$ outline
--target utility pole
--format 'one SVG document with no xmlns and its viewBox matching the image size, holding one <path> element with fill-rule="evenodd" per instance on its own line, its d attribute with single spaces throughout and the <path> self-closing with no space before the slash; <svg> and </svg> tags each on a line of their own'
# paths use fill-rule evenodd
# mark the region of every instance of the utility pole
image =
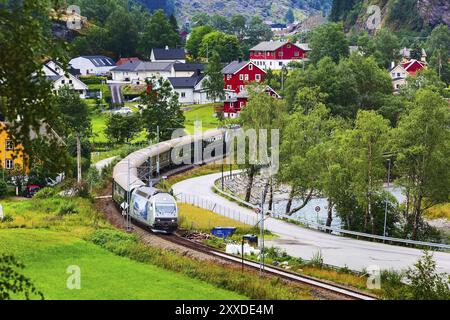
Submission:
<svg viewBox="0 0 450 320">
<path fill-rule="evenodd" d="M 158 178 L 160 177 L 160 157 L 158 149 L 157 152 L 158 150 L 157 155 L 157 168 L 156 166 Z M 157 129 L 157 149 L 160 147 L 158 146 L 160 141 L 160 127 L 158 124 Z"/>
<path fill-rule="evenodd" d="M 386 197 L 385 204 L 385 210 L 384 225 L 384 229 L 383 236 L 386 237 L 387 222 L 388 204 L 388 200 Z M 388 159 L 388 178 L 387 187 L 389 190 L 390 186 L 390 182 L 391 166 L 391 159 Z"/>
</svg>

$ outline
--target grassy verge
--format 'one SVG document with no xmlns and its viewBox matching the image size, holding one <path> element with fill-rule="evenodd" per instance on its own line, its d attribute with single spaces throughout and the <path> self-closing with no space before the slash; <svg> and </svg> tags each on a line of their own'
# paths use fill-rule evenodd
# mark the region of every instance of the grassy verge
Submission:
<svg viewBox="0 0 450 320">
<path fill-rule="evenodd" d="M 214 117 L 215 112 L 214 108 L 214 104 L 207 104 L 203 105 L 196 105 L 188 106 L 184 108 L 185 112 L 184 111 L 185 119 L 185 129 L 189 134 L 193 134 L 195 129 L 195 121 L 201 121 L 202 125 L 202 130 L 205 131 L 216 128 L 218 127 L 220 123 L 218 119 Z"/>
<path fill-rule="evenodd" d="M 425 211 L 425 217 L 429 218 L 430 219 L 445 219 L 450 220 L 450 203 L 447 203 L 443 204 L 437 205 Z"/>
<path fill-rule="evenodd" d="M 94 209 L 89 200 L 78 198 L 72 199 L 53 197 L 45 199 L 36 198 L 31 201 L 6 200 L 2 202 L 4 211 L 8 216 L 8 222 L 0 222 L 0 253 L 13 254 L 27 266 L 24 272 L 44 294 L 47 299 L 241 299 L 249 298 L 258 299 L 312 299 L 309 289 L 296 285 L 288 285 L 278 280 L 262 279 L 255 273 L 240 274 L 237 270 L 208 262 L 202 262 L 173 252 L 146 246 L 139 242 L 135 236 L 114 230 Z M 81 267 L 81 290 L 66 290 L 67 268 L 72 265 Z"/>
</svg>

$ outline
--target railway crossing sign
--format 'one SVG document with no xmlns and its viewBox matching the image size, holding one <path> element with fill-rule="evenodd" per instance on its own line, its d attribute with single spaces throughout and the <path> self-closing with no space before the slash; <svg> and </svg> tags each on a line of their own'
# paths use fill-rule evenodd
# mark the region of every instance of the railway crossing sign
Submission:
<svg viewBox="0 0 450 320">
<path fill-rule="evenodd" d="M 315 210 L 318 214 L 321 210 L 320 206 L 316 206 L 315 209 Z"/>
</svg>

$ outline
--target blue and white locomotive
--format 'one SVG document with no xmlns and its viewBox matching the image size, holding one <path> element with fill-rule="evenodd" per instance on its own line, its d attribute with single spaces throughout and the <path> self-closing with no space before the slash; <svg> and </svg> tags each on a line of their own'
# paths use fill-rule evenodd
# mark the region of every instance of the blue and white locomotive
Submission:
<svg viewBox="0 0 450 320">
<path fill-rule="evenodd" d="M 174 232 L 178 227 L 178 209 L 176 199 L 171 195 L 149 186 L 152 178 L 157 177 L 157 173 L 163 172 L 181 166 L 172 162 L 171 153 L 174 148 L 178 148 L 188 145 L 201 144 L 201 151 L 217 142 L 222 143 L 224 135 L 224 130 L 212 130 L 199 136 L 187 136 L 164 142 L 159 143 L 150 147 L 135 152 L 129 155 L 118 163 L 114 168 L 113 173 L 113 199 L 119 206 L 128 208 L 130 216 L 135 220 L 155 231 L 160 231 L 168 233 Z M 210 157 L 202 161 L 207 162 L 214 159 L 216 156 L 213 151 Z M 195 155 L 184 155 L 184 157 L 192 157 Z"/>
</svg>

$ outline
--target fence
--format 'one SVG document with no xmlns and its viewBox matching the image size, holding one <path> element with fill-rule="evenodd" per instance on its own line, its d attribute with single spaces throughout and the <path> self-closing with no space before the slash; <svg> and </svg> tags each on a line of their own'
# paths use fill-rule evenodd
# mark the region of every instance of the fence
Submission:
<svg viewBox="0 0 450 320">
<path fill-rule="evenodd" d="M 244 213 L 240 210 L 236 210 L 229 207 L 218 204 L 210 200 L 196 195 L 180 193 L 176 195 L 177 201 L 181 203 L 189 204 L 207 210 L 236 221 L 239 221 L 250 226 L 256 226 L 259 220 L 256 214 L 253 216 L 247 213 Z"/>
<path fill-rule="evenodd" d="M 376 240 L 381 240 L 385 242 L 406 244 L 416 246 L 435 248 L 446 250 L 450 250 L 450 245 L 430 242 L 419 241 L 389 237 L 381 236 L 358 232 L 351 231 L 333 227 L 327 227 L 327 226 L 300 219 L 295 219 L 299 222 L 316 228 L 323 231 L 328 231 L 333 232 L 340 235 L 350 235 L 358 237 Z M 214 186 L 215 191 L 224 196 L 238 202 L 244 206 L 251 208 L 256 208 L 257 206 L 251 203 L 245 201 L 222 190 L 216 186 L 217 182 L 221 183 L 218 179 Z M 274 217 L 292 219 L 291 217 L 281 215 L 268 211 L 266 212 Z M 230 176 L 223 178 L 226 179 L 231 179 L 236 176 L 241 175 L 235 173 Z"/>
</svg>

